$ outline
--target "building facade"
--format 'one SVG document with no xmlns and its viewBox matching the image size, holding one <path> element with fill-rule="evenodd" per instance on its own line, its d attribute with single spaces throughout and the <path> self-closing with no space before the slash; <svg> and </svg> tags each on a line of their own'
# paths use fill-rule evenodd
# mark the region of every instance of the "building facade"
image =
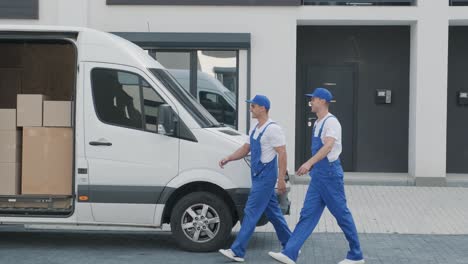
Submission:
<svg viewBox="0 0 468 264">
<path fill-rule="evenodd" d="M 310 112 L 304 94 L 319 86 L 327 87 L 336 95 L 331 109 L 342 122 L 344 151 L 342 157 L 345 170 L 349 172 L 385 173 L 389 175 L 404 175 L 419 185 L 445 185 L 449 177 L 468 178 L 468 108 L 466 101 L 468 90 L 468 76 L 465 72 L 468 61 L 468 1 L 458 0 L 356 0 L 352 1 L 298 0 L 83 0 L 77 1 L 55 0 L 4 0 L 0 5 L 0 24 L 17 24 L 81 26 L 114 33 L 138 44 L 165 66 L 180 75 L 179 82 L 202 102 L 213 103 L 213 111 L 219 110 L 217 119 L 246 133 L 251 125 L 246 99 L 256 94 L 267 94 L 272 102 L 271 116 L 282 125 L 287 136 L 288 156 L 288 169 L 293 172 L 309 155 L 310 127 L 315 118 Z M 235 100 L 233 104 L 222 94 L 210 93 L 209 88 L 201 89 L 211 78 L 222 84 Z"/>
</svg>

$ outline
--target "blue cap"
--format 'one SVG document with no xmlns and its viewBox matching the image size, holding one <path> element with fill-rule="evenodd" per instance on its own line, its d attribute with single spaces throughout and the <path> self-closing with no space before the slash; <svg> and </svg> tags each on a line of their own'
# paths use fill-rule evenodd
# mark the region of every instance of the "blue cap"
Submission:
<svg viewBox="0 0 468 264">
<path fill-rule="evenodd" d="M 268 110 L 270 109 L 270 101 L 266 96 L 262 95 L 256 95 L 253 99 L 249 100 L 246 100 L 247 103 L 258 104 L 256 105 L 263 106 Z"/>
<path fill-rule="evenodd" d="M 322 99 L 328 102 L 332 102 L 330 101 L 334 98 L 333 97 L 330 91 L 324 88 L 316 88 L 313 93 L 310 94 L 306 94 L 307 97 L 314 97 Z"/>
</svg>

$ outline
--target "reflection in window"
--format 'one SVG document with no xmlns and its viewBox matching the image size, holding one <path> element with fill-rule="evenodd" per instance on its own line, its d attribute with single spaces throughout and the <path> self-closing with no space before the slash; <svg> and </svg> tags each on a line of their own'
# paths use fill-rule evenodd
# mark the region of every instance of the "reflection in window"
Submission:
<svg viewBox="0 0 468 264">
<path fill-rule="evenodd" d="M 122 72 L 106 69 L 94 69 L 92 72 L 92 87 L 95 105 L 97 114 L 102 121 L 108 123 L 120 126 L 142 129 L 142 118 L 140 101 L 141 102 L 138 82 L 132 82 L 131 78 L 126 82 L 120 82 Z M 121 78 L 131 77 L 133 76 L 124 76 Z"/>
<path fill-rule="evenodd" d="M 208 111 L 217 121 L 234 128 L 237 128 L 237 106 L 238 84 L 238 67 L 237 63 L 238 57 L 238 51 L 204 50 L 178 51 L 153 50 L 149 53 L 155 54 L 156 59 L 161 63 L 185 90 L 193 95 Z M 221 107 L 210 103 L 201 97 L 202 93 L 209 93 L 214 94 L 221 98 L 226 106 Z M 196 78 L 191 78 L 192 74 L 196 74 Z M 190 61 L 195 58 L 197 63 Z M 223 111 L 218 110 L 223 108 Z"/>
<path fill-rule="evenodd" d="M 200 103 L 220 122 L 227 124 L 235 124 L 235 115 L 236 113 L 232 105 L 227 102 L 222 94 L 210 92 L 200 91 Z"/>
<path fill-rule="evenodd" d="M 166 103 L 147 82 L 138 75 L 128 72 L 109 69 L 92 69 L 92 88 L 94 101 L 97 115 L 103 122 L 114 125 L 144 130 L 164 134 L 164 128 L 158 125 L 158 119 L 159 107 Z"/>
<path fill-rule="evenodd" d="M 184 52 L 162 51 L 157 51 L 156 54 L 156 60 L 164 66 L 165 68 L 170 69 L 189 70 L 190 68 L 190 53 L 188 52 Z"/>
<path fill-rule="evenodd" d="M 237 104 L 238 84 L 237 78 L 238 74 L 237 57 L 237 51 L 201 51 L 197 51 L 198 63 L 197 88 L 198 88 L 200 103 L 206 107 L 211 114 L 220 122 L 235 128 L 237 125 Z M 215 102 L 208 101 L 210 96 Z M 202 94 L 208 96 L 204 98 L 201 97 Z"/>
</svg>

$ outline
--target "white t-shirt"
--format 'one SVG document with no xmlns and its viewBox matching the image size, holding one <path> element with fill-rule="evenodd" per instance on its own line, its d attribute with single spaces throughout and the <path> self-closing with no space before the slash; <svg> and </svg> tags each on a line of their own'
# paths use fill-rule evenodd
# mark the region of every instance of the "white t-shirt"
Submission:
<svg viewBox="0 0 468 264">
<path fill-rule="evenodd" d="M 327 118 L 333 115 L 329 113 L 325 117 L 320 120 L 317 120 L 314 125 L 315 129 L 315 133 L 314 137 L 318 137 L 319 132 L 323 122 L 327 119 L 323 128 L 322 134 L 321 135 L 322 143 L 324 143 L 324 137 L 331 137 L 335 139 L 335 142 L 330 153 L 326 156 L 330 162 L 336 161 L 339 157 L 342 151 L 342 143 L 341 139 L 342 129 L 340 124 L 336 117 Z"/>
<path fill-rule="evenodd" d="M 279 125 L 275 123 L 270 125 L 265 131 L 260 141 L 261 147 L 261 163 L 267 163 L 273 160 L 277 154 L 276 150 L 274 148 L 286 145 L 286 141 L 285 136 L 282 129 Z M 255 133 L 253 136 L 254 139 L 257 139 L 259 135 L 265 128 L 269 123 L 274 122 L 271 118 L 261 127 L 256 129 L 258 122 L 255 122 L 252 126 L 249 133 L 249 137 L 246 137 L 246 143 L 250 145 L 250 135 L 252 135 L 254 129 L 256 128 Z"/>
</svg>

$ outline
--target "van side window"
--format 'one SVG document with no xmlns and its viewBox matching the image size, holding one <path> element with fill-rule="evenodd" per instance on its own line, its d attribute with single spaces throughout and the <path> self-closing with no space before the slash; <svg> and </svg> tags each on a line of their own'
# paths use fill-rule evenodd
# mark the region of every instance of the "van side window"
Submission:
<svg viewBox="0 0 468 264">
<path fill-rule="evenodd" d="M 157 121 L 158 111 L 158 107 L 166 103 L 143 78 L 136 74 L 129 72 L 110 69 L 97 68 L 92 70 L 91 76 L 93 96 L 96 113 L 102 122 L 118 126 L 143 130 L 154 132 L 158 132 Z"/>
</svg>

